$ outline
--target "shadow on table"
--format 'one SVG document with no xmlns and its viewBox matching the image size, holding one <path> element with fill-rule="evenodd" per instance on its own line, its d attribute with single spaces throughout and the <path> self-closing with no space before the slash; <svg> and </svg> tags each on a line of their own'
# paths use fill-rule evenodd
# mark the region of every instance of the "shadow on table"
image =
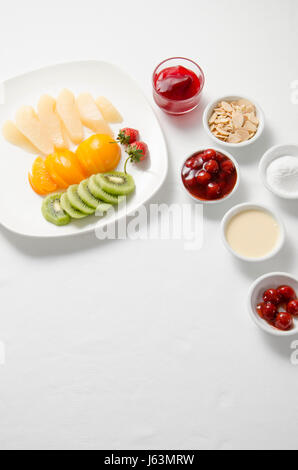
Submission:
<svg viewBox="0 0 298 470">
<path fill-rule="evenodd" d="M 231 255 L 233 261 L 238 269 L 241 271 L 242 275 L 252 280 L 256 279 L 265 273 L 274 272 L 291 272 L 295 267 L 294 259 L 293 254 L 295 249 L 290 242 L 291 241 L 287 239 L 281 251 L 274 257 L 266 261 L 258 262 L 249 262 L 243 261 Z"/>
<path fill-rule="evenodd" d="M 196 128 L 203 127 L 202 119 L 203 117 L 204 111 L 208 103 L 208 99 L 204 96 L 202 96 L 201 101 L 198 107 L 194 110 L 186 114 L 178 116 L 166 114 L 161 111 L 159 112 L 163 113 L 163 119 L 166 123 L 171 125 L 182 130 L 191 129 Z"/>
<path fill-rule="evenodd" d="M 288 361 L 291 366 L 291 357 L 295 349 L 294 345 L 292 348 L 292 343 L 298 340 L 298 335 L 289 336 L 283 337 L 277 337 L 266 333 L 262 331 L 260 331 L 262 338 L 267 346 L 276 354 L 282 357 Z M 293 364 L 293 368 L 294 366 L 296 364 Z"/>
<path fill-rule="evenodd" d="M 110 243 L 116 242 L 116 240 L 101 240 L 97 239 L 94 232 L 59 238 L 31 238 L 17 235 L 0 226 L 1 233 L 5 239 L 9 241 L 19 251 L 28 256 L 35 257 L 45 257 L 67 255 L 80 251 L 86 251 L 99 248 Z"/>
</svg>

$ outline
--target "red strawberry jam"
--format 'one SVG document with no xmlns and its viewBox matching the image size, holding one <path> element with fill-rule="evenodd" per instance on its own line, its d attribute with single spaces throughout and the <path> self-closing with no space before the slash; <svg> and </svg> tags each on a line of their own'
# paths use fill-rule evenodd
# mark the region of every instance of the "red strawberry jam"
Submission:
<svg viewBox="0 0 298 470">
<path fill-rule="evenodd" d="M 193 97 L 201 88 L 201 81 L 199 77 L 191 70 L 185 67 L 181 66 L 174 66 L 172 67 L 168 67 L 160 71 L 154 78 L 154 83 L 156 91 L 162 96 L 168 99 L 173 100 L 186 100 Z"/>
<path fill-rule="evenodd" d="M 169 114 L 183 114 L 193 109 L 199 104 L 200 94 L 204 85 L 204 74 L 198 65 L 194 62 L 188 59 L 178 58 L 173 58 L 165 61 L 158 66 L 154 72 L 153 77 L 153 94 L 155 101 L 159 107 Z"/>
<path fill-rule="evenodd" d="M 212 149 L 207 150 L 195 154 L 186 161 L 183 167 L 181 176 L 184 185 L 191 195 L 199 200 L 209 201 L 222 199 L 229 195 L 233 190 L 237 182 L 237 172 L 234 163 L 225 155 Z"/>
</svg>

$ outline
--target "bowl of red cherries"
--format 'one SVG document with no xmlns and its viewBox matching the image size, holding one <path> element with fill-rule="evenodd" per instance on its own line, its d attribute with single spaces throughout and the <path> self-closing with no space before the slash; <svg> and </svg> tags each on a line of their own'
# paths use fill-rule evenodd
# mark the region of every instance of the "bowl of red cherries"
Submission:
<svg viewBox="0 0 298 470">
<path fill-rule="evenodd" d="M 227 152 L 223 152 L 217 149 L 203 149 L 197 151 L 188 157 L 182 165 L 181 176 L 183 186 L 189 196 L 193 199 L 204 204 L 217 203 L 221 202 L 232 196 L 238 188 L 240 175 L 239 172 L 239 167 L 234 157 Z"/>
<path fill-rule="evenodd" d="M 290 274 L 277 272 L 268 274 L 261 277 L 254 282 L 249 291 L 248 302 L 249 311 L 252 318 L 255 323 L 266 332 L 276 336 L 288 336 L 298 334 L 298 281 Z"/>
</svg>

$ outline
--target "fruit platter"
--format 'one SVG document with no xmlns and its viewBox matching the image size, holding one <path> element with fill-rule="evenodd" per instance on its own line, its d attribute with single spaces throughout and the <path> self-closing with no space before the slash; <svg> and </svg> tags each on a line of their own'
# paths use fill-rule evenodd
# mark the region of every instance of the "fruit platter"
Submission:
<svg viewBox="0 0 298 470">
<path fill-rule="evenodd" d="M 11 187 L 10 178 L 2 178 L 3 194 L 8 194 L 0 203 L 0 223 L 9 230 L 21 235 L 33 237 L 59 237 L 85 233 L 113 222 L 134 212 L 157 192 L 166 177 L 168 164 L 166 147 L 163 135 L 154 113 L 136 83 L 116 66 L 101 61 L 85 61 L 52 66 L 35 71 L 7 80 L 4 84 L 4 101 L 0 108 L 0 118 L 2 131 L 1 146 L 1 175 L 13 175 L 14 188 Z M 124 198 L 126 204 L 119 204 Z"/>
</svg>

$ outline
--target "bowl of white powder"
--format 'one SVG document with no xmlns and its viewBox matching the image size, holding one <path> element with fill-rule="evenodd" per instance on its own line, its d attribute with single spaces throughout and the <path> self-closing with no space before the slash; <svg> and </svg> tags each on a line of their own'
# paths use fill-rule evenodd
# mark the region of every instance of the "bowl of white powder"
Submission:
<svg viewBox="0 0 298 470">
<path fill-rule="evenodd" d="M 298 199 L 298 145 L 282 145 L 280 146 L 276 146 L 268 150 L 262 158 L 259 167 L 260 176 L 266 188 L 274 194 L 285 199 Z"/>
</svg>

